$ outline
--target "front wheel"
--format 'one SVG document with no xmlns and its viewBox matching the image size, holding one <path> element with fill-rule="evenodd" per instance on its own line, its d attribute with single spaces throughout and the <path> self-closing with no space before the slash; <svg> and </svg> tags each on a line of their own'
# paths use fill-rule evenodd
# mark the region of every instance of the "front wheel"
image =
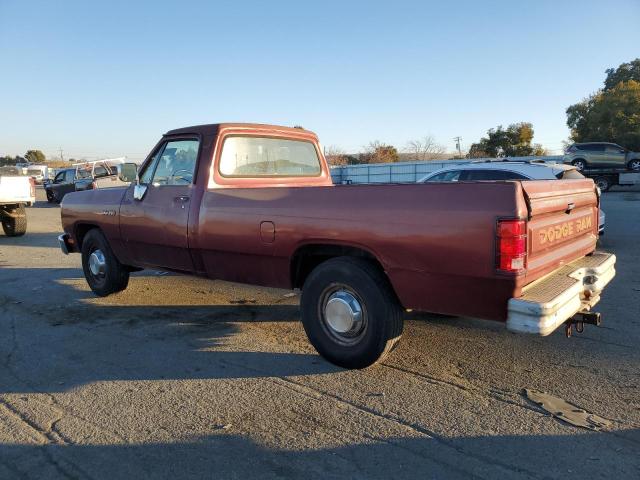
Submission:
<svg viewBox="0 0 640 480">
<path fill-rule="evenodd" d="M 303 326 L 310 341 L 320 355 L 332 363 L 345 368 L 364 368 L 384 359 L 390 352 L 400 339 L 403 327 L 403 311 L 386 277 L 374 264 L 363 259 L 350 257 L 338 257 L 322 263 L 310 274 L 303 287 L 301 302 Z"/>
<path fill-rule="evenodd" d="M 573 167 L 574 165 L 578 171 L 583 171 L 586 167 L 587 165 L 585 161 L 581 159 L 577 159 L 579 160 L 574 160 L 572 163 Z"/>
<path fill-rule="evenodd" d="M 107 240 L 100 230 L 96 229 L 92 229 L 86 235 L 82 242 L 82 264 L 84 275 L 89 286 L 94 293 L 99 296 L 106 296 L 124 290 L 128 286 L 129 276 L 129 272 L 127 268 L 120 263 L 113 253 L 109 245 Z"/>
<path fill-rule="evenodd" d="M 631 160 L 628 164 L 628 168 L 631 170 L 636 171 L 640 171 L 640 159 L 633 159 L 635 160 Z"/>
</svg>

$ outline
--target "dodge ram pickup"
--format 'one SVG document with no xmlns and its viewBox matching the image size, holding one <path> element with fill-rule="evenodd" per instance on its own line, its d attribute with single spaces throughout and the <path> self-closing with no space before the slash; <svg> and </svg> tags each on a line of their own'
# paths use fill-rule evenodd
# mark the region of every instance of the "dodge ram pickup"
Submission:
<svg viewBox="0 0 640 480">
<path fill-rule="evenodd" d="M 615 273 L 615 255 L 596 251 L 599 195 L 591 179 L 456 182 L 416 184 L 334 185 L 316 135 L 305 129 L 253 124 L 211 124 L 172 130 L 165 134 L 141 165 L 123 164 L 119 176 L 129 186 L 72 193 L 63 198 L 61 213 L 64 234 L 58 238 L 63 253 L 80 252 L 86 282 L 96 295 L 105 296 L 127 289 L 130 272 L 146 268 L 159 269 L 236 282 L 301 290 L 301 320 L 311 344 L 329 361 L 348 368 L 364 368 L 386 357 L 401 337 L 405 309 L 504 321 L 511 331 L 546 335 L 563 325 L 570 330 L 573 323 L 599 323 L 599 314 L 590 311 Z"/>
</svg>

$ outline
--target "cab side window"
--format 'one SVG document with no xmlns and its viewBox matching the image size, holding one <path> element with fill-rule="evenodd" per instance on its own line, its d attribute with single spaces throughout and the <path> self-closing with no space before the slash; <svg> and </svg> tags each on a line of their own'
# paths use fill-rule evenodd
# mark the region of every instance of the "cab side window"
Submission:
<svg viewBox="0 0 640 480">
<path fill-rule="evenodd" d="M 151 159 L 145 166 L 140 175 L 140 183 L 145 185 L 152 184 L 155 186 L 178 185 L 187 185 L 193 182 L 195 167 L 196 166 L 199 143 L 197 139 L 190 139 L 186 140 L 177 140 L 169 141 L 162 145 Z"/>
<path fill-rule="evenodd" d="M 57 174 L 56 175 L 53 183 L 58 184 L 58 183 L 62 183 L 65 179 L 65 172 L 61 172 Z"/>
<path fill-rule="evenodd" d="M 195 140 L 179 140 L 167 142 L 159 157 L 152 182 L 154 186 L 171 185 L 182 185 L 191 184 L 193 180 L 198 150 L 199 142 Z"/>
</svg>

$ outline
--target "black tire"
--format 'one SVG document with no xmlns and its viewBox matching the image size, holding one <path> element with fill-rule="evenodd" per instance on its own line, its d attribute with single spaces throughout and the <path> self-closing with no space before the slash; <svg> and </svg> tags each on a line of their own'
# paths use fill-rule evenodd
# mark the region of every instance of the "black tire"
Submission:
<svg viewBox="0 0 640 480">
<path fill-rule="evenodd" d="M 2 227 L 6 236 L 12 237 L 21 236 L 25 234 L 27 230 L 27 220 L 25 207 L 22 205 L 9 212 L 14 216 L 2 216 Z"/>
<path fill-rule="evenodd" d="M 585 160 L 583 159 L 577 159 L 573 161 L 572 160 L 572 165 L 576 167 L 577 170 L 582 171 L 586 168 L 587 168 L 587 164 Z"/>
<path fill-rule="evenodd" d="M 395 346 L 401 337 L 403 328 L 403 311 L 387 278 L 375 264 L 359 258 L 351 257 L 338 257 L 324 262 L 314 269 L 306 280 L 302 291 L 301 304 L 303 326 L 310 341 L 320 355 L 332 363 L 345 368 L 364 368 L 383 360 Z M 330 325 L 325 314 L 327 301 L 344 292 L 348 293 L 361 307 L 362 320 L 359 327 L 352 332 L 338 333 Z"/>
<path fill-rule="evenodd" d="M 594 183 L 599 187 L 601 192 L 605 192 L 609 190 L 611 186 L 611 182 L 609 178 L 605 176 L 595 177 Z"/>
<path fill-rule="evenodd" d="M 630 161 L 629 162 L 627 166 L 629 170 L 636 171 L 640 171 L 640 159 L 634 159 Z"/>
<path fill-rule="evenodd" d="M 103 234 L 99 229 L 92 229 L 85 236 L 82 242 L 82 265 L 85 277 L 89 286 L 94 293 L 99 296 L 106 296 L 123 290 L 127 288 L 129 280 L 129 272 L 127 268 L 120 263 L 113 253 L 107 240 Z M 94 273 L 91 268 L 91 258 L 94 253 L 98 256 L 99 251 L 102 255 L 100 257 L 104 262 L 104 271 Z"/>
<path fill-rule="evenodd" d="M 46 194 L 47 202 L 49 203 L 53 203 L 54 201 L 53 193 L 49 190 L 46 190 Z"/>
</svg>

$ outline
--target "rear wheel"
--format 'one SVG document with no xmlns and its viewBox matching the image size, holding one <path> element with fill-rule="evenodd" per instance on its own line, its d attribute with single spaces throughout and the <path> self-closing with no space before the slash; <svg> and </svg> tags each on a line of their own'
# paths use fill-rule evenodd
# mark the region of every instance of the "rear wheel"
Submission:
<svg viewBox="0 0 640 480">
<path fill-rule="evenodd" d="M 324 358 L 339 366 L 347 368 L 364 368 L 384 359 L 398 342 L 402 333 L 403 325 L 403 312 L 387 279 L 373 263 L 358 258 L 346 257 L 338 257 L 324 262 L 313 270 L 304 285 L 301 301 L 303 326 L 311 343 Z"/>
<path fill-rule="evenodd" d="M 2 227 L 5 235 L 10 237 L 21 236 L 25 234 L 27 229 L 27 224 L 26 211 L 24 205 L 21 205 L 7 212 L 10 215 L 2 215 Z"/>
<path fill-rule="evenodd" d="M 640 159 L 633 159 L 635 160 L 631 160 L 628 164 L 628 168 L 631 170 L 636 171 L 640 171 Z"/>
<path fill-rule="evenodd" d="M 128 286 L 129 276 L 129 272 L 127 268 L 120 263 L 113 253 L 106 239 L 100 230 L 96 229 L 92 229 L 85 236 L 82 242 L 82 265 L 85 277 L 89 286 L 94 293 L 100 296 L 106 296 L 124 290 Z"/>
<path fill-rule="evenodd" d="M 572 165 L 576 167 L 577 170 L 582 171 L 586 168 L 587 165 L 585 161 L 586 160 L 580 159 L 572 161 Z"/>
<path fill-rule="evenodd" d="M 604 192 L 608 191 L 611 186 L 611 182 L 609 178 L 608 177 L 600 176 L 602 177 L 597 177 L 594 181 L 594 182 L 599 189 L 603 192 Z"/>
</svg>

